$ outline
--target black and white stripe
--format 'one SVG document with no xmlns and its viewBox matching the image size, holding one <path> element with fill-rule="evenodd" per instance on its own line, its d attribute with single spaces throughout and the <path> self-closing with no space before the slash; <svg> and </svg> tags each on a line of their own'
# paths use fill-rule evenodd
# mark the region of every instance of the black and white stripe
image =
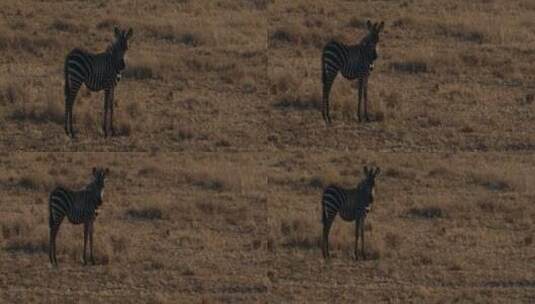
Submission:
<svg viewBox="0 0 535 304">
<path fill-rule="evenodd" d="M 115 41 L 109 46 L 105 52 L 94 54 L 77 48 L 72 50 L 67 56 L 65 60 L 64 70 L 65 82 L 65 115 L 64 126 L 66 134 L 74 138 L 72 110 L 76 96 L 82 84 L 85 84 L 88 89 L 92 91 L 105 91 L 105 103 L 104 112 L 103 131 L 106 137 L 108 134 L 108 122 L 107 124 L 108 111 L 110 114 L 110 123 L 111 135 L 115 134 L 113 123 L 113 107 L 114 89 L 120 79 L 121 73 L 125 69 L 124 55 L 128 48 L 128 41 L 131 37 L 133 33 L 131 27 L 128 31 L 124 31 L 114 28 Z"/>
<path fill-rule="evenodd" d="M 367 93 L 367 88 L 368 78 L 373 68 L 374 62 L 377 58 L 376 46 L 379 41 L 379 34 L 382 30 L 384 26 L 384 22 L 372 24 L 369 20 L 367 23 L 368 35 L 363 38 L 359 44 L 353 45 L 347 45 L 334 41 L 330 41 L 324 48 L 322 54 L 322 74 L 323 96 L 323 105 L 322 114 L 324 119 L 327 124 L 331 123 L 329 108 L 329 96 L 332 85 L 339 72 L 347 79 L 351 80 L 358 79 L 359 83 L 358 104 L 358 118 L 361 122 L 361 114 L 360 116 L 362 94 L 364 97 L 364 111 L 365 119 L 369 121 L 367 109 L 368 108 Z"/>
<path fill-rule="evenodd" d="M 364 167 L 365 178 L 353 189 L 346 189 L 333 185 L 329 186 L 324 190 L 322 198 L 322 219 L 323 227 L 322 250 L 324 258 L 329 258 L 329 249 L 328 240 L 329 232 L 337 214 L 345 221 L 356 221 L 355 240 L 355 258 L 358 259 L 357 249 L 358 245 L 359 233 L 361 234 L 361 253 L 363 258 L 365 258 L 364 247 L 364 221 L 368 212 L 370 211 L 374 200 L 375 190 L 375 179 L 380 171 L 379 167 L 375 169 Z"/>
<path fill-rule="evenodd" d="M 86 264 L 86 252 L 88 237 L 90 245 L 90 260 L 94 265 L 93 250 L 93 223 L 97 215 L 97 210 L 102 203 L 103 199 L 105 178 L 109 171 L 108 169 L 93 168 L 93 180 L 82 190 L 78 191 L 74 191 L 60 187 L 58 187 L 51 192 L 49 199 L 49 227 L 50 231 L 49 254 L 50 261 L 53 266 L 57 266 L 56 251 L 56 237 L 65 215 L 72 224 L 84 224 L 84 240 L 83 263 Z"/>
</svg>

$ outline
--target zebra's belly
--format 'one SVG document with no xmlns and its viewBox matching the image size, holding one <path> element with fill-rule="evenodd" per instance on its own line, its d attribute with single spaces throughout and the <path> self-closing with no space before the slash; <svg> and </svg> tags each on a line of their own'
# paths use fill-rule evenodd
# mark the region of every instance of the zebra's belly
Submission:
<svg viewBox="0 0 535 304">
<path fill-rule="evenodd" d="M 341 218 L 345 221 L 354 221 L 355 219 L 355 212 L 353 210 L 349 210 L 346 212 L 342 212 L 342 210 L 340 210 L 339 214 Z"/>
<path fill-rule="evenodd" d="M 76 225 L 80 224 L 84 222 L 81 218 L 76 218 L 68 217 L 69 222 L 72 224 Z"/>
<path fill-rule="evenodd" d="M 115 76 L 112 78 L 108 78 L 103 80 L 93 79 L 88 79 L 85 83 L 86 86 L 89 90 L 94 91 L 100 91 L 114 86 L 116 82 Z"/>
</svg>

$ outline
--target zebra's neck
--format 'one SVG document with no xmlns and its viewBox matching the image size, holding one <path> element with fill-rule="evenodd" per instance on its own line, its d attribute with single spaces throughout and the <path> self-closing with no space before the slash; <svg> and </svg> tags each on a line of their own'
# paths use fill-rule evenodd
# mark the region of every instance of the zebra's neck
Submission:
<svg viewBox="0 0 535 304">
<path fill-rule="evenodd" d="M 117 72 L 119 69 L 119 64 L 120 60 L 118 52 L 119 52 L 118 45 L 117 47 L 116 43 L 112 43 L 106 50 L 106 52 L 105 52 L 111 62 L 113 66 L 116 70 Z"/>
<path fill-rule="evenodd" d="M 87 185 L 84 191 L 86 193 L 86 197 L 89 201 L 90 203 L 95 205 L 96 206 L 100 205 L 99 204 L 99 195 L 101 190 L 99 186 L 94 182 L 96 181 L 92 181 L 91 183 Z"/>
</svg>

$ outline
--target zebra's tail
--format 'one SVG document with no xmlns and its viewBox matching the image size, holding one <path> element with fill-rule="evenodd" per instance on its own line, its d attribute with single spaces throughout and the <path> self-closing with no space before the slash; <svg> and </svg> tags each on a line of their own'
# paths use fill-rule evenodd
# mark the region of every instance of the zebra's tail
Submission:
<svg viewBox="0 0 535 304">
<path fill-rule="evenodd" d="M 55 192 L 52 192 L 49 197 L 49 228 L 52 227 L 53 223 L 52 206 L 52 194 Z"/>
<path fill-rule="evenodd" d="M 326 223 L 325 209 L 325 205 L 323 201 L 323 199 L 322 197 L 321 204 L 321 214 L 322 212 L 321 219 L 321 223 L 324 224 Z"/>
<path fill-rule="evenodd" d="M 67 56 L 66 60 L 65 58 L 64 69 L 64 79 L 65 83 L 64 88 L 64 93 L 65 97 L 67 97 L 69 93 L 70 89 L 69 85 L 68 72 L 68 60 L 69 56 Z"/>
</svg>

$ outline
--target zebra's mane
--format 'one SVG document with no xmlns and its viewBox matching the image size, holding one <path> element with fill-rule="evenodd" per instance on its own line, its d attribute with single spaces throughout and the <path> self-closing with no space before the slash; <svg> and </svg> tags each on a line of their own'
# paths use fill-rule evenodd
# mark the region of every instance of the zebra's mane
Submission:
<svg viewBox="0 0 535 304">
<path fill-rule="evenodd" d="M 365 192 L 363 191 L 368 191 L 368 185 L 369 183 L 368 178 L 364 178 L 366 179 L 361 180 L 357 186 L 357 188 L 356 189 L 358 193 Z"/>
</svg>

